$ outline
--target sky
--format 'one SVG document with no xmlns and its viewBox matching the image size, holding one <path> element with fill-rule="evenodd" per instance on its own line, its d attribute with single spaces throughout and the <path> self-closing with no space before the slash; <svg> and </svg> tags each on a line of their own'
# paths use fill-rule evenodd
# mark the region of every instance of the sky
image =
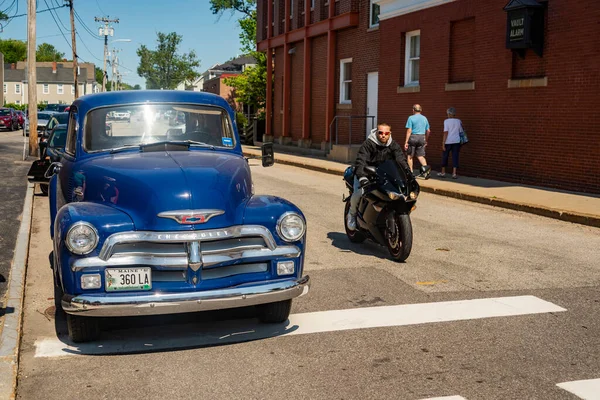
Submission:
<svg viewBox="0 0 600 400">
<path fill-rule="evenodd" d="M 236 21 L 242 14 L 226 12 L 220 17 L 211 13 L 209 0 L 73 0 L 76 13 L 91 32 L 88 32 L 79 20 L 75 18 L 77 37 L 76 46 L 80 61 L 92 62 L 98 67 L 103 68 L 104 38 L 97 35 L 100 23 L 94 21 L 94 17 L 107 17 L 111 19 L 119 19 L 119 23 L 113 24 L 114 36 L 108 38 L 110 51 L 113 48 L 120 50 L 119 56 L 123 81 L 132 85 L 139 84 L 143 89 L 146 83 L 136 72 L 139 62 L 136 51 L 142 44 L 153 50 L 156 46 L 157 32 L 169 33 L 175 32 L 183 37 L 178 50 L 180 54 L 194 50 L 200 62 L 199 72 L 203 72 L 215 64 L 220 64 L 241 53 L 239 39 L 240 30 Z M 69 9 L 65 7 L 49 12 L 39 12 L 65 3 L 63 0 L 38 0 L 36 45 L 46 42 L 55 46 L 58 51 L 65 53 L 65 58 L 72 59 Z M 0 9 L 10 17 L 16 16 L 2 25 L 1 39 L 27 40 L 27 16 L 18 16 L 27 12 L 27 0 L 0 0 Z M 120 41 L 111 44 L 111 40 L 130 39 L 131 42 Z"/>
</svg>

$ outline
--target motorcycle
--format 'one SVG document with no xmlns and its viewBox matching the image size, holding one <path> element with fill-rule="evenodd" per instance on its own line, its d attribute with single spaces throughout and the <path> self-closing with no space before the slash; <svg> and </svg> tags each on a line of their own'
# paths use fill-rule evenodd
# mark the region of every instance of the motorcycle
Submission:
<svg viewBox="0 0 600 400">
<path fill-rule="evenodd" d="M 416 207 L 416 201 L 421 189 L 415 179 L 408 179 L 407 172 L 401 169 L 395 161 L 387 160 L 377 167 L 365 166 L 365 171 L 368 175 L 369 183 L 363 186 L 363 194 L 360 199 L 356 217 L 356 230 L 350 230 L 347 225 L 347 215 L 350 209 L 350 198 L 353 192 L 354 174 L 354 167 L 348 167 L 344 174 L 344 181 L 351 194 L 342 200 L 346 203 L 344 213 L 344 222 L 346 233 L 350 241 L 354 243 L 361 243 L 367 239 L 387 247 L 392 259 L 399 262 L 403 262 L 409 257 L 412 247 L 413 235 L 410 214 Z"/>
</svg>

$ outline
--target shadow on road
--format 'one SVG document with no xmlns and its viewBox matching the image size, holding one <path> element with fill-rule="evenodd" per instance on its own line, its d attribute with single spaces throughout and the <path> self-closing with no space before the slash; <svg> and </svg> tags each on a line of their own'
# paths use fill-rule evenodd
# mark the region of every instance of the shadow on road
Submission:
<svg viewBox="0 0 600 400">
<path fill-rule="evenodd" d="M 366 239 L 363 243 L 353 243 L 350 241 L 345 233 L 335 232 L 330 232 L 326 235 L 331 241 L 331 245 L 339 249 L 343 252 L 351 252 L 363 255 L 374 256 L 383 259 L 389 259 L 389 254 L 386 248 Z"/>
</svg>

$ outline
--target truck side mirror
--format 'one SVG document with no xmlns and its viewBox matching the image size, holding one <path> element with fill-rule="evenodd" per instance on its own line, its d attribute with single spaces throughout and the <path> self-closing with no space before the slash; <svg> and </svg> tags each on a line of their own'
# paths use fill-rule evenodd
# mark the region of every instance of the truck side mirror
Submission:
<svg viewBox="0 0 600 400">
<path fill-rule="evenodd" d="M 274 154 L 273 143 L 264 143 L 261 148 L 262 152 L 262 166 L 265 167 L 269 167 L 273 165 L 274 165 Z"/>
</svg>

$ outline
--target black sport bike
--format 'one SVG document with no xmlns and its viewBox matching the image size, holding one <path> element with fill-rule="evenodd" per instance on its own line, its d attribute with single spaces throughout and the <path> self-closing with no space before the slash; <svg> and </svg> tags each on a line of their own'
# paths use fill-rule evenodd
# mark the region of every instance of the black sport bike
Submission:
<svg viewBox="0 0 600 400">
<path fill-rule="evenodd" d="M 420 191 L 419 185 L 413 177 L 408 177 L 406 171 L 399 167 L 395 161 L 388 160 L 376 167 L 366 167 L 365 171 L 368 175 L 369 183 L 363 187 L 365 193 L 360 197 L 356 218 L 357 225 L 356 230 L 350 230 L 347 225 L 347 217 L 350 207 L 350 197 L 345 198 L 344 224 L 347 236 L 353 243 L 360 243 L 369 238 L 379 244 L 387 247 L 393 260 L 403 262 L 409 257 L 412 246 L 412 226 L 410 216 L 411 211 L 416 208 L 416 201 Z M 344 174 L 344 180 L 351 196 L 353 192 L 354 172 L 354 167 L 348 167 Z"/>
</svg>

